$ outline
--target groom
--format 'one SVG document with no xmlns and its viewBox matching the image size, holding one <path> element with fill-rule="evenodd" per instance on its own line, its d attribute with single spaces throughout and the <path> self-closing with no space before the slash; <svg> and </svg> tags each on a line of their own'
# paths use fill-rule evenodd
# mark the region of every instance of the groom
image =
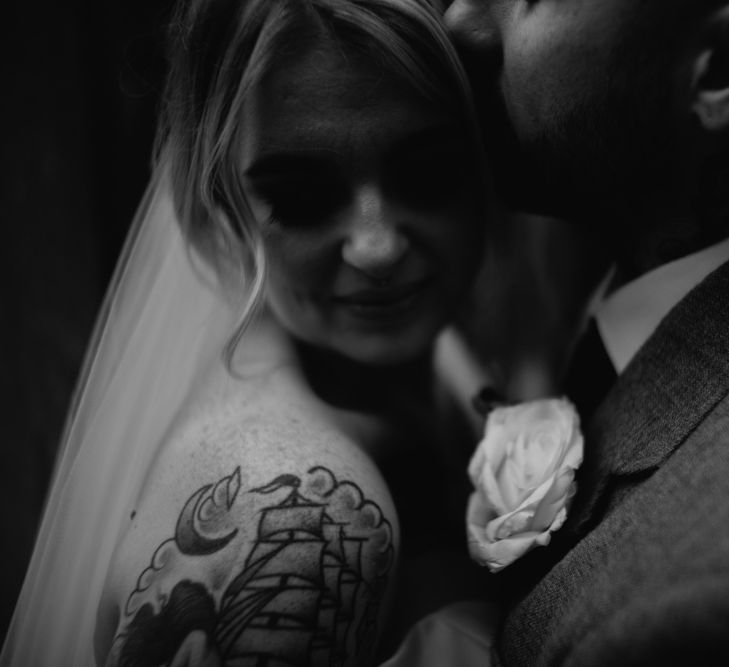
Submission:
<svg viewBox="0 0 729 667">
<path fill-rule="evenodd" d="M 446 17 L 470 67 L 498 182 L 514 208 L 559 216 L 595 230 L 616 259 L 615 277 L 593 315 L 616 378 L 590 416 L 583 415 L 587 449 L 570 517 L 548 547 L 535 550 L 504 572 L 515 595 L 498 638 L 497 660 L 506 665 L 684 665 L 729 664 L 729 0 L 453 0 Z M 584 361 L 581 374 L 590 379 L 591 366 Z"/>
</svg>

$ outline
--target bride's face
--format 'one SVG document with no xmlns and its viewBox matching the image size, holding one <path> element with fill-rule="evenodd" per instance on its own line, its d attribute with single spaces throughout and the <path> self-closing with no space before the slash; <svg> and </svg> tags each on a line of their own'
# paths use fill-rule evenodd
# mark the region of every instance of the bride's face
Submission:
<svg viewBox="0 0 729 667">
<path fill-rule="evenodd" d="M 480 180 L 472 155 L 473 139 L 466 135 L 462 122 L 420 97 L 399 80 L 365 64 L 355 56 L 330 48 L 321 48 L 285 63 L 265 78 L 244 111 L 242 162 L 245 191 L 262 232 L 269 266 L 267 297 L 274 314 L 295 337 L 364 363 L 387 364 L 410 360 L 426 351 L 466 291 L 481 254 L 484 221 Z"/>
</svg>

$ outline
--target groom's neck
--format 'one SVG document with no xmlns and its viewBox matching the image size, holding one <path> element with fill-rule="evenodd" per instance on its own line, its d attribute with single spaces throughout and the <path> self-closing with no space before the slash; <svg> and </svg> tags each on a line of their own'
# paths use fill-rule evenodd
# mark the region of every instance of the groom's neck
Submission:
<svg viewBox="0 0 729 667">
<path fill-rule="evenodd" d="M 634 207 L 629 211 L 614 213 L 619 224 L 605 220 L 606 227 L 612 224 L 613 229 L 608 228 L 606 236 L 614 238 L 614 249 L 617 267 L 616 280 L 618 284 L 626 283 L 658 267 L 699 251 L 729 237 L 729 198 L 723 203 L 715 194 L 702 196 L 697 193 L 680 201 L 673 200 L 669 202 Z"/>
</svg>

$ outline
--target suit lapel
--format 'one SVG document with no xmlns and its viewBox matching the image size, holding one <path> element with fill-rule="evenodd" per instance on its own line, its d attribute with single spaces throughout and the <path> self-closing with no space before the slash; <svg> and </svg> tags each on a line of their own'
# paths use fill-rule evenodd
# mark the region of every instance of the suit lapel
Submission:
<svg viewBox="0 0 729 667">
<path fill-rule="evenodd" d="M 578 474 L 578 490 L 565 524 L 554 536 L 553 542 L 544 550 L 536 549 L 505 571 L 503 585 L 512 606 L 502 629 L 500 650 L 516 664 L 551 664 L 556 656 L 544 650 L 549 638 L 543 633 L 555 631 L 550 619 L 561 608 L 554 603 L 555 591 L 569 585 L 563 579 L 578 576 L 574 568 L 590 567 L 590 562 L 582 559 L 577 543 L 598 525 L 610 508 L 618 512 L 623 495 L 654 473 L 685 441 L 700 424 L 710 410 L 729 393 L 729 266 L 728 262 L 714 272 L 671 311 L 618 380 L 585 428 L 586 442 L 585 460 Z M 558 562 L 571 552 L 567 557 L 569 567 L 559 567 Z M 559 605 L 570 603 L 562 599 Z"/>
<path fill-rule="evenodd" d="M 706 415 L 729 391 L 729 262 L 709 276 L 671 311 L 625 370 L 585 428 L 586 444 L 585 461 L 578 477 L 578 488 L 570 518 L 564 528 L 564 537 L 573 540 L 588 532 L 600 518 L 611 499 L 611 490 L 621 478 L 650 476 L 680 446 Z"/>
</svg>

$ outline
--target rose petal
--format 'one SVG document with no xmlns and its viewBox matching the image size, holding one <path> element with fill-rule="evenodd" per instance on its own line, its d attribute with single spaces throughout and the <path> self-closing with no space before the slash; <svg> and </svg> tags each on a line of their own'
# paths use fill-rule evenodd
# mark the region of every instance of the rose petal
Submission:
<svg viewBox="0 0 729 667">
<path fill-rule="evenodd" d="M 562 507 L 557 513 L 552 523 L 549 528 L 549 532 L 551 533 L 555 532 L 561 528 L 565 521 L 567 516 L 567 507 Z"/>
<path fill-rule="evenodd" d="M 494 510 L 491 504 L 484 498 L 482 494 L 478 492 L 473 492 L 469 499 L 467 509 L 467 523 L 483 526 L 485 531 L 486 526 L 499 515 Z"/>
<path fill-rule="evenodd" d="M 510 506 L 507 500 L 502 493 L 502 489 L 497 480 L 491 467 L 485 465 L 481 472 L 481 477 L 478 483 L 474 485 L 482 494 L 486 503 L 491 506 L 496 514 L 501 514 L 509 511 Z"/>
<path fill-rule="evenodd" d="M 506 539 L 493 542 L 481 539 L 479 531 L 471 532 L 471 526 L 469 526 L 469 538 L 468 543 L 470 555 L 476 562 L 489 568 L 490 572 L 497 572 L 513 562 L 537 546 L 546 546 L 551 541 L 551 534 L 547 531 L 540 533 L 525 533 Z"/>
<path fill-rule="evenodd" d="M 505 539 L 520 533 L 531 532 L 534 518 L 534 512 L 527 508 L 526 510 L 513 512 L 507 516 L 491 521 L 487 528 L 487 533 L 491 539 Z"/>
<path fill-rule="evenodd" d="M 571 468 L 575 471 L 581 465 L 583 460 L 584 444 L 582 434 L 576 433 L 571 441 L 563 460 L 563 465 Z"/>
<path fill-rule="evenodd" d="M 484 435 L 481 444 L 485 456 L 498 465 L 507 456 L 507 444 L 511 436 L 510 430 L 505 422 L 507 409 L 503 408 L 497 408 L 490 413 L 485 426 Z"/>
<path fill-rule="evenodd" d="M 486 460 L 486 456 L 484 444 L 485 439 L 484 437 L 478 444 L 472 456 L 468 466 L 468 474 L 474 486 L 480 478 L 482 469 Z"/>
<path fill-rule="evenodd" d="M 532 529 L 537 530 L 543 530 L 549 528 L 553 523 L 558 512 L 565 507 L 567 501 L 570 496 L 570 490 L 573 485 L 574 477 L 574 472 L 571 468 L 566 468 L 556 475 L 551 481 L 550 487 L 538 505 L 535 509 Z"/>
<path fill-rule="evenodd" d="M 528 475 L 524 475 L 524 463 L 519 463 L 513 460 L 507 460 L 504 465 L 499 480 L 500 487 L 503 493 L 505 511 L 518 507 L 534 492 L 535 486 L 541 482 L 541 479 L 534 479 Z"/>
<path fill-rule="evenodd" d="M 504 513 L 496 513 L 495 518 L 492 518 L 486 527 L 492 540 L 498 533 L 502 538 L 514 532 L 507 532 L 505 536 L 503 525 L 507 523 L 507 526 L 513 522 L 522 522 L 524 518 L 528 516 L 530 520 L 528 527 L 529 530 L 539 532 L 547 528 L 547 526 L 537 526 L 532 522 L 537 509 L 554 484 L 551 478 L 538 487 L 517 509 Z M 515 515 L 520 515 L 519 519 L 514 519 Z"/>
<path fill-rule="evenodd" d="M 491 505 L 499 514 L 508 511 L 509 507 L 504 498 L 494 472 L 500 463 L 498 456 L 494 456 L 489 447 L 493 444 L 484 438 L 479 445 L 469 465 L 468 473 L 474 487 L 484 493 Z"/>
</svg>

